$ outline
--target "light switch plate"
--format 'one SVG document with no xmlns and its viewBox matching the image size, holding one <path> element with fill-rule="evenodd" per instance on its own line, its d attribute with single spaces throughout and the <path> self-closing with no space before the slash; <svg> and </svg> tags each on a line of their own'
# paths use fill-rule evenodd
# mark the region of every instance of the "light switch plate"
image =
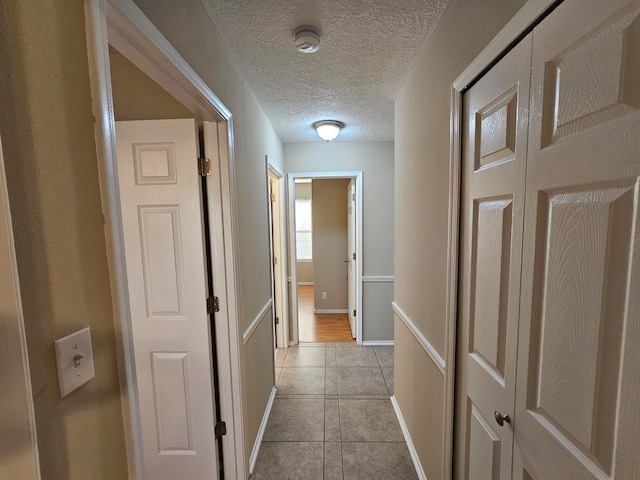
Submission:
<svg viewBox="0 0 640 480">
<path fill-rule="evenodd" d="M 55 349 L 60 392 L 61 399 L 91 379 L 95 377 L 90 331 L 89 327 L 85 328 L 60 339 L 55 341 Z"/>
</svg>

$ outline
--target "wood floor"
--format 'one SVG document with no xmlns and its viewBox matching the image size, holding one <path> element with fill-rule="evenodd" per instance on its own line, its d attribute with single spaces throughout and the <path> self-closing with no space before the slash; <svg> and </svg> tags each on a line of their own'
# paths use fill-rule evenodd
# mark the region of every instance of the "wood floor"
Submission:
<svg viewBox="0 0 640 480">
<path fill-rule="evenodd" d="M 355 343 L 355 339 L 352 336 L 348 318 L 348 314 L 314 314 L 314 287 L 307 285 L 300 285 L 298 288 L 298 308 L 299 342 L 350 342 Z"/>
</svg>

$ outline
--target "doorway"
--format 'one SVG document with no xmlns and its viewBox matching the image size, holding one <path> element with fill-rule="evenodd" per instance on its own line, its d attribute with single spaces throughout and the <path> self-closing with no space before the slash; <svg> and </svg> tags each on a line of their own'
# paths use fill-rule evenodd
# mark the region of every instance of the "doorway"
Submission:
<svg viewBox="0 0 640 480">
<path fill-rule="evenodd" d="M 362 243 L 361 201 L 358 201 L 358 194 L 361 190 L 362 172 L 335 172 L 331 173 L 301 173 L 289 174 L 288 182 L 290 246 L 289 251 L 291 280 L 289 288 L 291 303 L 291 321 L 292 343 L 337 342 L 361 342 L 361 319 L 357 316 L 361 302 L 361 269 L 360 254 Z"/>
<path fill-rule="evenodd" d="M 95 0 L 88 3 L 86 11 L 92 91 L 94 100 L 100 175 L 114 302 L 118 317 L 119 348 L 123 397 L 128 447 L 129 469 L 133 478 L 144 478 L 149 470 L 148 457 L 155 456 L 158 464 L 156 478 L 175 478 L 175 470 L 196 477 L 221 478 L 222 474 L 211 458 L 217 456 L 228 478 L 244 477 L 244 453 L 241 409 L 232 407 L 242 403 L 235 281 L 235 246 L 232 228 L 232 133 L 231 114 L 144 16 L 132 3 Z M 118 163 L 109 56 L 109 47 L 118 51 L 187 111 L 192 123 L 193 142 L 203 141 L 207 146 L 204 153 L 211 163 L 200 162 L 203 173 L 212 172 L 196 182 L 195 190 L 206 189 L 208 193 L 197 208 L 199 213 L 183 223 L 198 224 L 198 220 L 207 216 L 212 226 L 210 238 L 201 234 L 198 264 L 210 264 L 211 279 L 200 279 L 204 285 L 216 285 L 215 297 L 204 295 L 197 301 L 187 301 L 184 295 L 192 292 L 183 287 L 174 304 L 183 309 L 196 304 L 206 312 L 198 314 L 206 329 L 204 338 L 210 349 L 192 355 L 192 350 L 176 346 L 142 359 L 138 357 L 130 302 L 130 280 L 127 262 L 125 221 L 133 217 L 124 213 L 128 207 L 120 195 Z M 166 420 L 163 432 L 154 431 L 155 454 L 148 446 L 150 439 L 144 428 L 151 421 L 143 387 L 139 386 L 140 364 L 150 359 L 157 379 L 171 381 L 155 383 L 152 388 L 155 422 L 160 416 Z M 140 169 L 133 171 L 139 185 L 158 173 L 162 173 L 167 183 L 178 170 L 172 170 L 173 149 L 165 144 L 165 162 L 158 162 L 158 154 L 151 151 L 138 155 Z M 138 208 L 137 217 L 144 213 L 149 237 L 163 225 L 179 232 L 179 205 L 170 202 L 143 212 Z M 211 349 L 215 345 L 217 349 L 220 401 L 216 404 L 202 392 L 209 391 L 191 375 L 198 369 L 214 371 L 216 358 Z M 204 422 L 209 433 L 199 437 L 201 417 L 213 418 L 214 414 L 225 423 Z M 194 177 L 198 179 L 198 153 L 192 157 Z M 172 265 L 184 267 L 189 260 L 186 254 Z M 215 377 L 210 372 L 203 383 L 212 387 Z M 162 256 L 150 246 L 142 255 Z M 170 387 L 180 378 L 184 379 L 182 390 Z M 218 457 L 214 443 L 222 444 L 223 454 Z M 207 321 L 208 311 L 215 314 L 215 323 Z M 176 246 L 184 239 L 179 236 L 172 236 Z M 172 299 L 156 296 L 160 304 Z M 193 272 L 183 267 L 185 277 Z M 149 313 L 149 302 L 145 302 L 144 309 Z M 157 146 L 164 142 L 151 140 Z M 203 125 L 201 133 L 195 125 Z M 199 461 L 207 455 L 208 461 Z M 158 309 L 155 313 L 167 313 Z"/>
<path fill-rule="evenodd" d="M 272 264 L 271 275 L 271 287 L 273 302 L 274 355 L 276 359 L 280 351 L 287 348 L 289 335 L 288 312 L 286 273 L 287 256 L 286 251 L 286 237 L 284 189 L 284 175 L 277 165 L 271 162 L 266 155 L 267 170 L 268 196 L 269 234 Z"/>
</svg>

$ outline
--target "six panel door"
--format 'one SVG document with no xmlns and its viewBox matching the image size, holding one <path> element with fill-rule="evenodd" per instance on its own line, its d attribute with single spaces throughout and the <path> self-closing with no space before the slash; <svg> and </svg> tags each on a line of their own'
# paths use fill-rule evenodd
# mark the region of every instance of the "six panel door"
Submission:
<svg viewBox="0 0 640 480">
<path fill-rule="evenodd" d="M 457 380 L 456 477 L 466 479 L 510 479 L 513 431 L 510 421 L 513 417 L 516 379 L 516 354 L 524 201 L 531 43 L 530 34 L 463 96 L 463 136 L 460 273 L 458 367 Z M 496 413 L 500 416 L 501 425 L 497 424 Z"/>
<path fill-rule="evenodd" d="M 211 348 L 208 315 L 206 309 L 206 262 L 204 253 L 201 186 L 197 168 L 199 154 L 197 125 L 194 119 L 116 122 L 117 153 L 129 295 L 146 478 L 157 480 L 174 480 L 178 478 L 218 478 L 217 448 L 214 430 Z"/>
<path fill-rule="evenodd" d="M 628 480 L 640 478 L 640 346 L 640 232 L 638 203 L 640 179 L 640 2 L 625 0 L 589 1 L 567 0 L 534 30 L 530 129 L 527 174 L 517 398 L 515 421 L 514 479 L 609 479 Z"/>
</svg>

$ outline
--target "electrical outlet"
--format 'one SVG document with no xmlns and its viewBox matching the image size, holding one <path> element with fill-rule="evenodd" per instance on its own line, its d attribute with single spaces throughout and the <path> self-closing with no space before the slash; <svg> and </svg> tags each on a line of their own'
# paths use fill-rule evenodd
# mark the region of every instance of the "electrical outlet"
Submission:
<svg viewBox="0 0 640 480">
<path fill-rule="evenodd" d="M 91 379 L 95 376 L 90 333 L 89 326 L 81 330 L 55 341 L 55 349 L 60 393 L 61 399 Z"/>
<path fill-rule="evenodd" d="M 322 292 L 322 299 L 327 299 L 327 292 Z"/>
</svg>

